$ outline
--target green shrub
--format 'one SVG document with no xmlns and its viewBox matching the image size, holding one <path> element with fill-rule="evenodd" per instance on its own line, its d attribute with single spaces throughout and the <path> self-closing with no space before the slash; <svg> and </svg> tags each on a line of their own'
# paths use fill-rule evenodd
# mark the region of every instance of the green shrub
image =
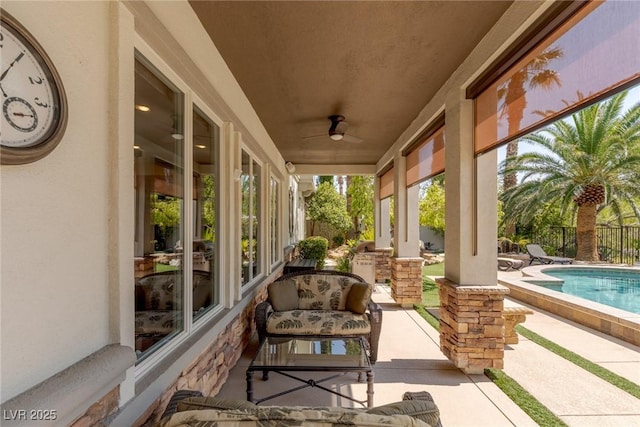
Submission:
<svg viewBox="0 0 640 427">
<path fill-rule="evenodd" d="M 350 266 L 350 262 L 351 258 L 347 255 L 344 256 L 337 259 L 337 261 L 336 270 L 342 272 L 350 272 L 351 267 Z"/>
<path fill-rule="evenodd" d="M 318 236 L 311 236 L 299 242 L 298 246 L 301 257 L 305 259 L 314 259 L 317 261 L 316 268 L 320 269 L 324 267 L 325 260 L 328 252 L 328 241 L 326 238 Z"/>
<path fill-rule="evenodd" d="M 332 240 L 334 247 L 342 246 L 344 244 L 345 240 L 344 236 L 340 235 L 335 235 Z"/>
</svg>

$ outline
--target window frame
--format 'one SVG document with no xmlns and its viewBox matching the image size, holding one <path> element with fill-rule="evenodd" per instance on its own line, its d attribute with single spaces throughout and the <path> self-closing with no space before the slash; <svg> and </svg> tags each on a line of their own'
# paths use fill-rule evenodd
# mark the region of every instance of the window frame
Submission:
<svg viewBox="0 0 640 427">
<path fill-rule="evenodd" d="M 193 239 L 192 232 L 195 225 L 193 219 L 194 212 L 192 204 L 183 202 L 193 198 L 193 179 L 184 179 L 183 185 L 182 234 L 184 238 L 183 275 L 183 284 L 182 331 L 177 333 L 151 352 L 137 360 L 134 369 L 134 377 L 137 382 L 167 358 L 180 346 L 212 319 L 218 315 L 225 309 L 224 302 L 231 289 L 224 286 L 222 281 L 223 271 L 214 275 L 214 285 L 220 293 L 217 303 L 196 319 L 193 318 L 193 293 L 193 275 L 187 273 L 193 271 Z M 216 176 L 218 182 L 216 196 L 217 212 L 220 212 L 220 205 L 222 201 L 220 180 L 222 169 L 223 122 L 213 111 L 146 42 L 136 35 L 134 45 L 133 56 L 152 72 L 182 93 L 183 125 L 184 140 L 182 169 L 184 177 L 192 177 L 194 172 L 193 167 L 193 115 L 196 108 L 218 128 Z M 217 238 L 214 248 L 215 252 L 214 259 L 218 268 L 222 267 L 221 242 L 222 238 Z M 219 237 L 221 228 L 219 222 L 220 214 L 215 221 Z M 134 222 L 138 221 L 136 212 L 133 212 Z M 133 334 L 135 339 L 135 330 L 131 329 Z"/>
<path fill-rule="evenodd" d="M 253 218 L 256 217 L 258 221 L 257 240 L 256 247 L 258 251 L 255 263 L 258 269 L 255 275 L 251 274 L 247 282 L 243 282 L 242 266 L 242 253 L 239 254 L 238 263 L 237 268 L 240 286 L 242 292 L 250 288 L 266 275 L 266 263 L 268 258 L 266 256 L 268 248 L 265 237 L 266 229 L 265 224 L 268 222 L 269 218 L 265 211 L 265 190 L 268 186 L 264 178 L 266 174 L 265 162 L 260 159 L 246 144 L 241 144 L 240 149 L 240 169 L 242 172 L 242 159 L 243 153 L 246 153 L 249 159 L 249 176 L 254 178 L 254 164 L 258 165 L 260 169 L 258 191 L 258 195 L 254 197 L 255 182 L 251 181 L 249 197 L 249 234 L 253 229 Z M 242 211 L 243 194 L 242 185 L 242 178 L 240 178 L 239 195 L 241 213 Z M 242 251 L 242 217 L 239 223 L 240 251 Z M 257 200 L 259 210 L 256 215 L 253 210 L 254 205 L 253 200 Z M 251 239 L 248 244 L 249 252 L 249 260 L 251 260 L 252 248 Z M 251 263 L 249 267 L 254 266 Z"/>
<path fill-rule="evenodd" d="M 273 271 L 275 266 L 282 261 L 282 238 L 282 181 L 276 177 L 272 172 L 269 181 L 269 233 L 270 237 L 269 241 L 270 245 L 269 259 L 270 271 Z M 272 216 L 272 209 L 275 205 L 275 222 Z M 274 186 L 276 191 L 275 200 L 273 200 L 274 195 L 273 192 Z"/>
<path fill-rule="evenodd" d="M 215 305 L 210 306 L 205 313 L 194 320 L 192 315 L 191 317 L 194 328 L 191 332 L 196 330 L 211 319 L 223 311 L 225 298 L 231 290 L 222 285 L 223 281 L 221 279 L 225 271 L 222 267 L 222 238 L 220 225 L 222 200 L 221 195 L 222 191 L 221 184 L 222 166 L 221 149 L 223 134 L 223 121 L 194 93 L 192 96 L 192 101 L 191 105 L 192 111 L 196 108 L 212 123 L 218 128 L 218 135 L 216 149 L 216 156 L 215 173 L 216 183 L 215 187 L 216 213 L 216 240 L 213 246 L 214 254 L 214 266 L 216 270 L 213 277 L 214 283 L 214 287 L 219 291 L 219 298 Z M 187 298 L 192 299 L 192 290 L 193 282 L 191 282 L 190 292 Z M 191 151 L 193 148 L 193 135 L 187 135 L 191 141 Z M 193 212 L 188 220 L 192 221 L 193 216 Z M 191 163 L 193 163 L 193 153 L 191 153 Z M 193 129 L 191 126 L 188 132 L 192 133 Z M 193 256 L 191 256 L 189 261 L 193 262 Z M 188 236 L 192 240 L 194 236 Z M 189 248 L 193 246 L 191 241 Z M 192 301 L 190 305 L 192 309 Z"/>
</svg>

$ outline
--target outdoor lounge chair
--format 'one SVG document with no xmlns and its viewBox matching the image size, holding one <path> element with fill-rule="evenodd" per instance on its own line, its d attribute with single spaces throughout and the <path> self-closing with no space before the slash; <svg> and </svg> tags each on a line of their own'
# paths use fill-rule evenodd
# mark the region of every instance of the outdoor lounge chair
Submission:
<svg viewBox="0 0 640 427">
<path fill-rule="evenodd" d="M 499 271 L 515 271 L 520 270 L 524 266 L 524 262 L 521 260 L 509 258 L 501 257 L 497 257 L 498 267 Z"/>
<path fill-rule="evenodd" d="M 563 257 L 551 256 L 547 255 L 541 246 L 537 244 L 527 244 L 526 247 L 528 253 L 530 257 L 530 266 L 535 260 L 542 264 L 572 264 L 574 259 Z"/>
</svg>

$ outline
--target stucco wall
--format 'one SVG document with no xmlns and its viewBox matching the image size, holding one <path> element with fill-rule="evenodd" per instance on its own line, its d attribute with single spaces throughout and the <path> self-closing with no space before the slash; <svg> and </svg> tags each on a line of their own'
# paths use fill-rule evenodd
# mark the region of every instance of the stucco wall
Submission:
<svg viewBox="0 0 640 427">
<path fill-rule="evenodd" d="M 1 265 L 1 400 L 5 400 L 42 381 L 107 344 L 109 339 L 108 316 L 107 253 L 108 231 L 108 165 L 106 161 L 108 142 L 108 53 L 108 2 L 22 2 L 2 1 L 2 7 L 14 16 L 36 37 L 52 59 L 65 85 L 69 106 L 69 118 L 66 132 L 61 144 L 48 156 L 32 164 L 2 167 L 0 171 Z"/>
</svg>

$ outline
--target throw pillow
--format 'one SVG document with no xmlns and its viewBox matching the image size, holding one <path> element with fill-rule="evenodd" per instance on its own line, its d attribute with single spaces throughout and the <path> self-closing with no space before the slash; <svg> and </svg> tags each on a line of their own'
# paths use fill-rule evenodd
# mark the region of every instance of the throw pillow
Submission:
<svg viewBox="0 0 640 427">
<path fill-rule="evenodd" d="M 214 397 L 192 397 L 181 400 L 177 405 L 178 412 L 193 410 L 210 409 L 223 409 L 244 410 L 256 408 L 255 404 L 248 401 L 236 399 L 222 399 Z"/>
<path fill-rule="evenodd" d="M 275 281 L 269 285 L 268 290 L 269 301 L 270 301 L 275 311 L 284 311 L 297 310 L 299 307 L 297 286 L 293 280 Z"/>
<path fill-rule="evenodd" d="M 353 283 L 348 293 L 345 308 L 350 311 L 359 314 L 364 314 L 368 305 L 371 295 L 371 286 L 366 283 Z"/>
<path fill-rule="evenodd" d="M 416 419 L 421 420 L 434 427 L 442 427 L 440 418 L 439 409 L 433 401 L 423 400 L 404 400 L 406 401 L 397 402 L 372 408 L 371 408 L 365 412 L 371 414 L 391 416 L 392 415 L 408 415 Z"/>
</svg>

